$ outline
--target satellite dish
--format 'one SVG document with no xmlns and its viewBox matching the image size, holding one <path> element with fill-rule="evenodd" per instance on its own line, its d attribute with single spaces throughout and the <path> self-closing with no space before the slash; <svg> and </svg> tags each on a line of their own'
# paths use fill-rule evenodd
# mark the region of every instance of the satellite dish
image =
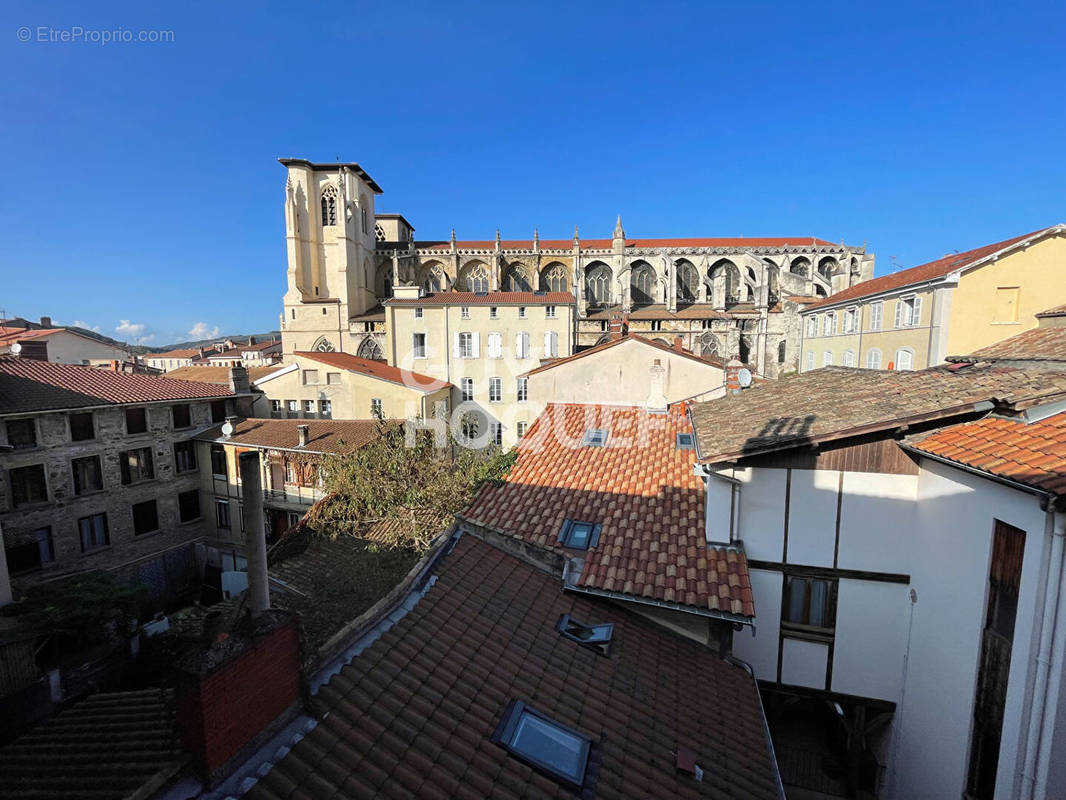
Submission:
<svg viewBox="0 0 1066 800">
<path fill-rule="evenodd" d="M 10 346 L 10 351 L 13 355 L 17 356 L 21 353 L 22 347 L 21 343 L 15 342 Z"/>
<path fill-rule="evenodd" d="M 224 436 L 228 438 L 234 433 L 235 427 L 232 422 L 226 422 L 221 426 L 221 431 Z"/>
<path fill-rule="evenodd" d="M 741 368 L 737 374 L 738 383 L 743 388 L 749 387 L 752 383 L 753 378 L 750 370 L 746 368 Z"/>
</svg>

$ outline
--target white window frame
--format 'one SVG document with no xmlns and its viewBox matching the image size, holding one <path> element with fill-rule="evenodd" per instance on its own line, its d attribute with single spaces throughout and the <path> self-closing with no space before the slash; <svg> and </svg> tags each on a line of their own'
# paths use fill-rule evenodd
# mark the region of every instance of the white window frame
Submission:
<svg viewBox="0 0 1066 800">
<path fill-rule="evenodd" d="M 371 398 L 371 416 L 376 419 L 379 415 L 383 415 L 382 398 Z"/>
<path fill-rule="evenodd" d="M 462 319 L 470 319 L 470 311 L 469 306 L 461 306 L 460 309 Z"/>
<path fill-rule="evenodd" d="M 427 359 L 426 333 L 417 332 L 412 334 L 412 348 L 413 358 L 418 359 Z M 421 343 L 419 343 L 419 337 L 421 337 Z"/>
<path fill-rule="evenodd" d="M 518 316 L 520 320 L 526 318 L 526 306 L 518 306 Z"/>
<path fill-rule="evenodd" d="M 900 347 L 896 352 L 894 367 L 895 371 L 913 371 L 914 367 L 914 352 L 911 348 L 905 347 Z M 902 367 L 902 356 L 906 356 L 907 360 L 907 367 Z"/>
<path fill-rule="evenodd" d="M 498 332 L 490 332 L 487 334 L 486 353 L 487 357 L 491 359 L 500 359 L 503 357 L 502 338 L 502 334 Z"/>
<path fill-rule="evenodd" d="M 844 315 L 843 333 L 853 333 L 857 331 L 858 308 L 854 306 L 846 309 L 845 308 Z"/>
<path fill-rule="evenodd" d="M 523 403 L 528 401 L 528 377 L 518 377 L 516 383 L 516 402 Z"/>
<path fill-rule="evenodd" d="M 495 376 L 489 378 L 489 403 L 498 403 L 502 402 L 502 378 Z"/>
<path fill-rule="evenodd" d="M 516 358 L 520 359 L 528 359 L 530 356 L 530 334 L 525 331 L 517 332 L 516 339 Z"/>
<path fill-rule="evenodd" d="M 556 305 L 546 305 L 545 308 L 545 317 L 548 319 L 553 319 L 557 318 L 556 309 Z"/>
<path fill-rule="evenodd" d="M 498 307 L 494 306 L 490 306 L 489 311 L 489 319 L 498 319 Z"/>
<path fill-rule="evenodd" d="M 817 315 L 812 314 L 807 319 L 807 337 L 810 338 L 817 337 L 818 333 L 818 320 Z"/>
<path fill-rule="evenodd" d="M 806 362 L 805 360 L 806 367 L 805 371 L 809 371 L 815 369 L 815 354 L 813 350 L 808 350 L 806 353 Z"/>
<path fill-rule="evenodd" d="M 868 329 L 871 331 L 881 331 L 883 324 L 883 312 L 884 302 L 879 300 L 870 304 L 869 324 Z"/>
<path fill-rule="evenodd" d="M 558 333 L 554 331 L 545 331 L 543 339 L 544 355 L 545 358 L 553 358 L 558 357 Z"/>
<path fill-rule="evenodd" d="M 848 349 L 844 351 L 842 358 L 842 365 L 846 367 L 855 367 L 855 351 Z"/>
<path fill-rule="evenodd" d="M 502 431 L 503 427 L 501 423 L 497 422 L 490 422 L 490 436 L 492 443 L 498 446 L 502 446 Z"/>
<path fill-rule="evenodd" d="M 516 424 L 516 429 L 517 437 L 520 438 L 524 437 L 527 429 L 527 423 L 524 421 L 518 421 Z"/>
<path fill-rule="evenodd" d="M 832 366 L 834 360 L 832 351 L 827 350 L 823 352 L 822 366 Z"/>
<path fill-rule="evenodd" d="M 867 351 L 865 361 L 865 365 L 867 369 L 881 369 L 882 359 L 882 354 L 879 348 L 872 348 Z"/>
<path fill-rule="evenodd" d="M 422 319 L 424 316 L 424 307 L 416 307 L 414 310 L 414 318 L 418 319 Z"/>
<path fill-rule="evenodd" d="M 474 390 L 473 379 L 468 377 L 462 377 L 460 380 L 460 384 L 461 400 L 464 402 L 472 401 L 474 396 Z"/>
</svg>

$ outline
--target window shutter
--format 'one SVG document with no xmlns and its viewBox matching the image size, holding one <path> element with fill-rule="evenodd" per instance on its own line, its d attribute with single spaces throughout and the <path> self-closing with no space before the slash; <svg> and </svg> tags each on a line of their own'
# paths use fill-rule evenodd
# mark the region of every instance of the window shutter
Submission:
<svg viewBox="0 0 1066 800">
<path fill-rule="evenodd" d="M 475 358 L 479 358 L 480 356 L 479 333 L 475 331 L 472 335 L 472 356 Z"/>
<path fill-rule="evenodd" d="M 556 354 L 556 333 L 552 331 L 546 331 L 544 334 L 544 357 L 554 357 Z"/>
<path fill-rule="evenodd" d="M 913 312 L 911 322 L 911 326 L 919 326 L 921 323 L 921 310 L 922 300 L 921 296 L 915 296 L 913 303 Z"/>
<path fill-rule="evenodd" d="M 459 332 L 454 332 L 453 337 L 453 357 L 457 359 L 461 357 L 460 334 Z"/>
<path fill-rule="evenodd" d="M 593 529 L 590 538 L 589 545 L 589 549 L 596 547 L 598 543 L 602 526 L 601 524 L 597 524 Z"/>
</svg>

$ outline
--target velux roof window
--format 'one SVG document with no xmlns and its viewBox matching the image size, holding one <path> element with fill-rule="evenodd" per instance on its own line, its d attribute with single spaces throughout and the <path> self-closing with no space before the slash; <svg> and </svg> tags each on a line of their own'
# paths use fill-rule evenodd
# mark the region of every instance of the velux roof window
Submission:
<svg viewBox="0 0 1066 800">
<path fill-rule="evenodd" d="M 694 438 L 692 433 L 678 433 L 676 436 L 676 448 L 682 450 L 690 450 L 694 449 Z"/>
<path fill-rule="evenodd" d="M 560 531 L 558 542 L 563 547 L 574 549 L 588 549 L 597 545 L 602 525 L 593 523 L 574 520 L 566 520 Z"/>
<path fill-rule="evenodd" d="M 613 624 L 599 624 L 587 625 L 565 614 L 559 618 L 556 628 L 563 636 L 591 649 L 603 655 L 607 655 L 613 632 Z"/>
<path fill-rule="evenodd" d="M 591 742 L 590 738 L 570 728 L 527 706 L 524 702 L 515 700 L 510 703 L 492 737 L 493 742 L 501 745 L 522 761 L 573 788 L 581 788 L 584 783 Z"/>
<path fill-rule="evenodd" d="M 604 447 L 607 441 L 608 431 L 604 429 L 599 429 L 591 428 L 586 430 L 582 442 L 583 446 L 596 447 Z"/>
</svg>

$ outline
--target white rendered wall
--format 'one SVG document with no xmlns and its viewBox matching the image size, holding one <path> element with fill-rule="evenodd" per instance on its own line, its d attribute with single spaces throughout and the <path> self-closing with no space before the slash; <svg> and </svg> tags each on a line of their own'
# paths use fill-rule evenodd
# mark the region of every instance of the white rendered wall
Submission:
<svg viewBox="0 0 1066 800">
<path fill-rule="evenodd" d="M 832 691 L 898 702 L 900 695 L 909 609 L 909 587 L 903 584 L 860 580 L 840 579 L 838 585 L 838 604 L 833 662 Z"/>
<path fill-rule="evenodd" d="M 752 665 L 758 680 L 777 681 L 777 657 L 782 591 L 782 577 L 780 572 L 753 569 L 749 572 L 753 596 L 755 600 L 756 621 L 753 632 L 747 628 L 734 635 L 733 654 Z"/>
<path fill-rule="evenodd" d="M 736 477 L 743 482 L 740 494 L 739 535 L 743 542 L 748 558 L 776 562 L 781 561 L 783 553 L 785 506 L 785 488 L 787 471 L 783 469 L 755 469 L 736 470 Z"/>
<path fill-rule="evenodd" d="M 1033 629 L 1045 533 L 1045 517 L 1035 497 L 925 459 L 920 475 L 915 534 L 910 573 L 917 594 L 903 699 L 894 718 L 898 740 L 896 763 L 890 772 L 888 796 L 901 799 L 960 797 L 964 786 L 986 598 L 994 519 L 1027 531 L 997 780 L 997 797 L 1012 797 L 1017 768 L 1018 743 L 1025 723 L 1026 687 L 1032 663 Z"/>
<path fill-rule="evenodd" d="M 835 543 L 836 518 L 839 477 L 839 471 L 793 469 L 791 476 L 787 562 L 791 564 L 832 567 Z"/>
<path fill-rule="evenodd" d="M 782 654 L 781 683 L 817 689 L 825 689 L 829 648 L 827 644 L 787 638 L 783 642 Z"/>
<path fill-rule="evenodd" d="M 915 498 L 917 494 L 918 476 L 871 473 L 846 472 L 844 476 L 840 526 L 840 540 L 837 566 L 843 569 L 908 574 L 914 535 Z"/>
</svg>

